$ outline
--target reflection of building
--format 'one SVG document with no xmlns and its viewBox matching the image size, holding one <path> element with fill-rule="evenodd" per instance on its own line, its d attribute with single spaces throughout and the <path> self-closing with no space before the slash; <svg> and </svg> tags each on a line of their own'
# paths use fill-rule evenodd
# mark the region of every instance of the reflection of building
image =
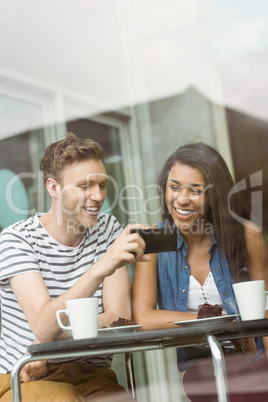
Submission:
<svg viewBox="0 0 268 402">
<path fill-rule="evenodd" d="M 228 128 L 231 144 L 235 176 L 237 182 L 246 179 L 248 191 L 244 193 L 245 199 L 250 203 L 253 193 L 259 191 L 263 191 L 262 205 L 251 205 L 251 209 L 256 211 L 255 216 L 259 213 L 260 208 L 263 215 L 263 221 L 258 223 L 263 226 L 264 231 L 268 234 L 268 212 L 266 207 L 268 200 L 268 139 L 267 134 L 268 126 L 268 122 L 263 121 L 229 109 L 227 109 L 227 116 Z M 260 183 L 250 182 L 250 175 L 261 171 L 262 177 Z"/>
</svg>

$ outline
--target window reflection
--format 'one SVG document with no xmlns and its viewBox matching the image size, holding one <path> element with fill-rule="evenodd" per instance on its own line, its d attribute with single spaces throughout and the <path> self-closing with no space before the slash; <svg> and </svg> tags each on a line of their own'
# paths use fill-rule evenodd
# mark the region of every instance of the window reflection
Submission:
<svg viewBox="0 0 268 402">
<path fill-rule="evenodd" d="M 1 154 L 0 163 L 0 196 L 1 200 L 0 225 L 2 229 L 15 222 L 34 214 L 40 208 L 42 208 L 42 192 L 39 185 L 41 177 L 39 173 L 40 145 L 42 142 L 41 132 L 38 130 L 25 133 L 5 139 L 0 141 Z"/>
</svg>

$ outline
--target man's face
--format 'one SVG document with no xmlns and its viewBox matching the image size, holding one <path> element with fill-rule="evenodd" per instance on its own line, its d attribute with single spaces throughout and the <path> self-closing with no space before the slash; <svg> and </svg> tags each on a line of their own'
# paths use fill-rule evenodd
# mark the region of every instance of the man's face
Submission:
<svg viewBox="0 0 268 402">
<path fill-rule="evenodd" d="M 100 160 L 92 159 L 87 159 L 73 164 L 64 168 L 61 174 L 61 205 L 62 215 L 67 224 L 73 227 L 90 228 L 96 224 L 98 215 L 106 197 L 106 189 L 108 181 L 108 177 L 104 165 Z"/>
</svg>

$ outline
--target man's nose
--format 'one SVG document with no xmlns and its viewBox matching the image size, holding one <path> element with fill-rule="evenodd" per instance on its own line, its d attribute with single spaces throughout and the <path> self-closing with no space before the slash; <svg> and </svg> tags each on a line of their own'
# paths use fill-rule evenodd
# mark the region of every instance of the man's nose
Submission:
<svg viewBox="0 0 268 402">
<path fill-rule="evenodd" d="M 99 186 L 95 186 L 95 187 L 91 189 L 90 194 L 90 198 L 95 201 L 101 201 L 105 198 L 105 194 L 103 192 L 100 188 Z"/>
</svg>

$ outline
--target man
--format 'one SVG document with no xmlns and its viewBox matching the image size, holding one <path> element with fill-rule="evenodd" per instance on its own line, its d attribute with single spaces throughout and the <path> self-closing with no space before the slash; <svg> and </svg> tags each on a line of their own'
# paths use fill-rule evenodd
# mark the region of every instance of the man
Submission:
<svg viewBox="0 0 268 402">
<path fill-rule="evenodd" d="M 34 342 L 49 342 L 66 338 L 66 333 L 62 333 L 56 319 L 56 310 L 64 309 L 66 300 L 87 297 L 97 297 L 99 309 L 98 327 L 108 326 L 119 317 L 131 318 L 129 280 L 126 264 L 149 259 L 143 253 L 146 244 L 138 234 L 130 234 L 131 225 L 122 230 L 116 218 L 110 215 L 99 213 L 105 199 L 108 177 L 103 163 L 104 155 L 100 145 L 89 139 L 80 139 L 70 132 L 66 138 L 48 146 L 41 162 L 41 168 L 48 193 L 51 199 L 51 208 L 47 214 L 39 214 L 10 226 L 0 234 L 0 280 L 2 315 L 2 326 L 0 346 L 0 391 L 1 401 L 11 401 L 11 392 L 9 383 L 12 366 L 27 351 L 27 346 Z M 28 363 L 21 371 L 22 383 L 22 398 L 27 401 L 81 401 L 94 399 L 111 401 L 113 397 L 116 401 L 133 399 L 118 385 L 113 371 L 106 368 L 111 366 L 111 356 L 92 359 L 85 358 L 59 364 L 43 362 Z"/>
</svg>

